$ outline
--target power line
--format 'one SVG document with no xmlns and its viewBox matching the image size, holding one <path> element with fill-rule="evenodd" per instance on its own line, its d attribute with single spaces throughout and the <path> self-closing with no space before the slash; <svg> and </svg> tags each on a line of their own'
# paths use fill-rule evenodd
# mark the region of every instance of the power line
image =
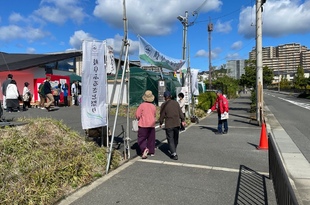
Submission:
<svg viewBox="0 0 310 205">
<path fill-rule="evenodd" d="M 231 15 L 237 12 L 240 12 L 241 10 L 242 9 L 237 9 L 235 10 L 234 10 L 226 14 L 216 17 L 212 17 L 212 20 L 222 19 L 223 18 Z M 201 21 L 197 21 L 196 23 L 200 23 L 207 22 L 210 20 L 199 20 Z M 244 6 L 248 6 L 252 5 L 252 2 L 247 4 Z"/>
</svg>

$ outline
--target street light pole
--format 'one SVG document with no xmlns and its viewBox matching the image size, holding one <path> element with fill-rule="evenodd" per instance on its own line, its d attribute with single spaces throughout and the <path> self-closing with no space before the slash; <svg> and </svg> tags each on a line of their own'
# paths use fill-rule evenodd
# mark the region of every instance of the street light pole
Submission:
<svg viewBox="0 0 310 205">
<path fill-rule="evenodd" d="M 187 31 L 189 26 L 193 25 L 193 23 L 189 24 L 188 19 L 188 11 L 185 11 L 185 17 L 181 16 L 178 16 L 177 19 L 182 23 L 183 27 L 183 40 L 182 55 L 182 59 L 185 60 L 186 60 L 187 42 Z M 191 79 L 191 72 L 189 64 L 189 60 L 188 58 L 188 63 L 187 72 L 186 76 L 188 81 L 188 104 L 187 108 L 188 116 L 191 116 L 190 110 L 190 103 L 192 99 Z M 182 85 L 184 88 L 185 84 L 184 73 L 182 71 Z"/>
<path fill-rule="evenodd" d="M 182 58 L 184 61 L 186 58 L 187 42 L 187 36 L 188 20 L 188 11 L 185 11 L 185 17 L 182 22 L 183 26 L 183 43 Z"/>
<path fill-rule="evenodd" d="M 182 23 L 183 27 L 183 37 L 182 54 L 182 59 L 185 60 L 186 60 L 187 41 L 187 37 L 188 21 L 188 11 L 185 11 L 185 17 L 181 16 L 178 16 L 177 19 Z M 182 79 L 182 85 L 183 87 L 185 83 L 184 76 L 184 75 L 183 72 L 181 77 Z"/>
</svg>

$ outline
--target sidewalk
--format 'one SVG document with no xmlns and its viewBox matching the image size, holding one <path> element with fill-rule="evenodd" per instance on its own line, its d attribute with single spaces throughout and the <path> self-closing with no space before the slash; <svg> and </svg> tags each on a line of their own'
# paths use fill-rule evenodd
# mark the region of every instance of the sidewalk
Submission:
<svg viewBox="0 0 310 205">
<path fill-rule="evenodd" d="M 268 151 L 259 150 L 255 147 L 259 145 L 261 129 L 256 123 L 251 123 L 249 110 L 250 106 L 250 94 L 243 94 L 240 98 L 230 101 L 229 133 L 225 135 L 215 135 L 217 124 L 217 114 L 213 113 L 196 124 L 191 125 L 186 131 L 181 133 L 177 152 L 179 157 L 179 161 L 171 160 L 167 154 L 168 146 L 165 141 L 165 132 L 159 128 L 156 133 L 157 139 L 160 143 L 154 157 L 149 157 L 145 160 L 136 157 L 88 186 L 81 189 L 59 203 L 61 205 L 100 205 L 105 204 L 150 205 L 209 204 L 215 205 L 240 204 L 276 204 L 272 181 L 268 177 Z M 132 132 L 132 144 L 135 144 L 136 136 Z M 130 153 L 135 157 L 135 149 Z"/>
</svg>

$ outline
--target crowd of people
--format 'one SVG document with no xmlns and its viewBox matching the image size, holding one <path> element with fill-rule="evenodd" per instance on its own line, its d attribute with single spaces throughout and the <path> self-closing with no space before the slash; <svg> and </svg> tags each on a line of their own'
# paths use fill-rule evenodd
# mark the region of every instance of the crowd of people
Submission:
<svg viewBox="0 0 310 205">
<path fill-rule="evenodd" d="M 26 111 L 33 106 L 37 106 L 38 108 L 45 109 L 49 111 L 53 108 L 59 108 L 60 104 L 60 97 L 62 93 L 63 106 L 67 107 L 70 105 L 69 100 L 69 85 L 66 83 L 58 83 L 56 86 L 52 87 L 51 82 L 51 76 L 47 75 L 45 81 L 38 86 L 38 93 L 39 97 L 38 104 L 34 103 L 33 96 L 33 92 L 30 88 L 31 84 L 28 82 L 24 82 L 24 85 L 22 93 L 19 92 L 16 80 L 14 80 L 12 74 L 8 74 L 7 79 L 3 81 L 1 89 L 3 98 L 2 103 L 3 109 L 10 113 L 13 112 L 20 112 L 21 108 L 20 104 L 22 103 L 22 111 Z M 79 105 L 78 97 L 81 93 L 80 92 L 80 86 L 78 81 L 74 81 L 71 86 L 72 99 L 72 104 Z"/>
<path fill-rule="evenodd" d="M 168 90 L 163 93 L 164 101 L 160 107 L 160 114 L 158 119 L 159 123 L 159 127 L 164 129 L 169 147 L 170 158 L 174 160 L 178 160 L 177 149 L 179 142 L 179 133 L 185 130 L 186 123 L 185 120 L 185 101 L 183 93 L 179 93 L 177 101 L 172 99 L 172 95 Z M 156 107 L 154 103 L 155 96 L 153 95 L 152 91 L 147 90 L 142 97 L 143 102 L 138 107 L 135 114 L 135 117 L 138 121 L 138 127 L 137 140 L 142 159 L 146 159 L 149 155 L 154 157 L 155 151 L 155 141 L 156 137 L 155 126 L 157 117 L 156 114 Z M 3 104 L 3 108 L 9 112 L 15 111 L 20 112 L 20 102 L 22 102 L 22 108 L 24 112 L 31 107 L 31 101 L 33 97 L 33 93 L 29 87 L 30 83 L 25 81 L 22 95 L 18 92 L 17 82 L 13 79 L 13 75 L 9 74 L 6 80 L 2 84 Z M 38 90 L 39 98 L 40 96 L 39 108 L 48 110 L 49 111 L 54 107 L 58 107 L 60 104 L 60 94 L 63 93 L 63 106 L 69 106 L 69 85 L 66 83 L 61 84 L 59 83 L 53 87 L 51 84 L 51 77 L 47 75 L 45 81 L 39 85 Z M 228 134 L 228 129 L 229 105 L 226 96 L 222 94 L 221 89 L 216 92 L 217 96 L 216 101 L 208 111 L 208 115 L 213 111 L 217 111 L 218 117 L 218 125 L 216 134 Z M 79 105 L 78 95 L 80 94 L 80 89 L 78 81 L 76 81 L 71 85 L 72 105 Z"/>
</svg>

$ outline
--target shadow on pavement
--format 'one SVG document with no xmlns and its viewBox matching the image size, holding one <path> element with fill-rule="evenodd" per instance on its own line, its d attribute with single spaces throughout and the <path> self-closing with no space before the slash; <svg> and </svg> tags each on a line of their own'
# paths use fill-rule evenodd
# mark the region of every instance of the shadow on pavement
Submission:
<svg viewBox="0 0 310 205">
<path fill-rule="evenodd" d="M 168 156 L 169 158 L 170 156 L 169 149 L 169 145 L 166 143 L 162 143 L 158 148 L 158 149 Z"/>
<path fill-rule="evenodd" d="M 266 178 L 268 179 L 266 176 L 262 175 L 255 171 L 243 165 L 240 165 L 238 181 L 236 192 L 234 205 L 241 204 L 257 204 L 268 205 L 268 200 L 266 186 Z"/>
<path fill-rule="evenodd" d="M 235 104 L 243 104 L 250 105 L 252 103 L 250 102 L 239 102 Z"/>
<path fill-rule="evenodd" d="M 236 122 L 244 123 L 245 124 L 258 126 L 258 124 L 255 120 L 255 122 L 252 122 L 252 120 L 248 118 L 250 120 L 248 121 L 234 120 Z"/>
<path fill-rule="evenodd" d="M 229 107 L 229 110 L 243 110 L 248 112 L 250 109 L 248 108 L 232 107 Z"/>
<path fill-rule="evenodd" d="M 248 142 L 248 144 L 256 148 L 257 149 L 259 147 L 257 146 L 259 145 Z"/>
<path fill-rule="evenodd" d="M 247 119 L 253 119 L 247 115 L 248 116 L 234 114 L 230 113 L 230 116 L 234 116 Z"/>
<path fill-rule="evenodd" d="M 201 126 L 200 125 L 200 129 L 207 129 L 213 132 L 217 132 L 217 129 L 213 127 Z"/>
</svg>

